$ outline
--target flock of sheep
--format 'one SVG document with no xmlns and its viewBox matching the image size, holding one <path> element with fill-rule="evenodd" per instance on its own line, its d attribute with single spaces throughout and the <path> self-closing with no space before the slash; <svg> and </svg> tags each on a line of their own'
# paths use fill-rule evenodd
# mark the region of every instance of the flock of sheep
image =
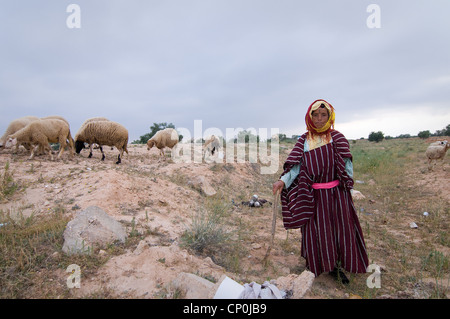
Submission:
<svg viewBox="0 0 450 319">
<path fill-rule="evenodd" d="M 87 143 L 90 149 L 89 158 L 92 156 L 93 145 L 97 144 L 102 154 L 102 161 L 105 157 L 102 146 L 107 146 L 116 147 L 119 152 L 117 164 L 121 163 L 124 151 L 128 154 L 127 146 L 128 142 L 128 130 L 122 125 L 116 122 L 111 121 L 103 117 L 98 117 L 87 119 L 81 126 L 74 138 L 72 138 L 68 121 L 60 116 L 51 116 L 40 118 L 33 116 L 27 116 L 12 121 L 9 125 L 4 134 L 0 139 L 0 149 L 15 147 L 17 152 L 19 146 L 22 145 L 31 152 L 29 159 L 33 159 L 37 151 L 40 154 L 47 152 L 53 161 L 53 154 L 49 143 L 59 143 L 60 147 L 57 158 L 60 159 L 67 145 L 69 149 L 70 156 L 74 156 L 74 151 L 79 154 Z M 179 138 L 177 131 L 172 128 L 167 128 L 157 132 L 152 138 L 147 141 L 147 149 L 149 150 L 154 146 L 160 150 L 160 155 L 165 159 L 164 151 L 166 147 L 172 149 L 177 145 Z M 432 162 L 438 160 L 443 160 L 447 151 L 450 147 L 450 142 L 446 141 L 438 141 L 430 144 L 426 151 L 430 171 L 432 168 Z M 220 140 L 213 135 L 205 141 L 204 146 L 205 151 L 213 155 L 220 147 Z"/>
<path fill-rule="evenodd" d="M 54 157 L 49 143 L 59 143 L 60 147 L 57 158 L 60 159 L 67 145 L 68 146 L 71 158 L 75 152 L 79 154 L 88 144 L 90 149 L 89 158 L 91 157 L 94 144 L 97 144 L 102 154 L 102 161 L 105 157 L 102 146 L 107 146 L 116 147 L 119 152 L 118 158 L 116 164 L 120 164 L 124 152 L 128 153 L 127 147 L 128 143 L 128 130 L 122 125 L 116 122 L 111 121 L 103 117 L 98 117 L 87 119 L 81 126 L 73 139 L 72 137 L 69 124 L 67 120 L 60 116 L 52 116 L 41 118 L 33 116 L 27 116 L 12 121 L 9 125 L 4 134 L 0 139 L 0 149 L 15 147 L 17 152 L 20 145 L 24 146 L 30 153 L 29 159 L 33 159 L 36 154 L 48 153 L 53 161 Z M 154 146 L 160 150 L 160 155 L 164 156 L 164 151 L 165 147 L 173 148 L 178 143 L 179 139 L 178 133 L 173 128 L 167 128 L 156 133 L 152 138 L 148 140 L 147 145 L 149 150 Z"/>
</svg>

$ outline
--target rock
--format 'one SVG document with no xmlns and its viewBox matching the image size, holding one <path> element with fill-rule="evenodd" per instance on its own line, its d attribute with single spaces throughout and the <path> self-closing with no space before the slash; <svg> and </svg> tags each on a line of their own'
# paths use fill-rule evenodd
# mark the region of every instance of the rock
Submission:
<svg viewBox="0 0 450 319">
<path fill-rule="evenodd" d="M 212 196 L 216 194 L 216 192 L 208 182 L 205 178 L 204 176 L 197 176 L 190 178 L 186 184 L 190 185 L 196 189 L 201 191 L 207 196 Z"/>
<path fill-rule="evenodd" d="M 352 198 L 357 200 L 364 199 L 365 197 L 361 192 L 353 189 L 351 192 Z"/>
<path fill-rule="evenodd" d="M 134 251 L 133 253 L 136 255 L 140 255 L 143 251 L 145 249 L 149 247 L 148 243 L 144 240 L 141 240 L 138 244 L 138 245 Z"/>
<path fill-rule="evenodd" d="M 261 244 L 257 243 L 252 243 L 251 245 L 252 249 L 255 249 L 256 250 L 261 248 L 262 247 Z"/>
<path fill-rule="evenodd" d="M 213 297 L 217 287 L 215 284 L 208 280 L 193 274 L 189 273 L 181 272 L 172 282 L 172 287 L 179 289 L 185 293 L 184 298 L 187 299 L 210 299 Z"/>
<path fill-rule="evenodd" d="M 121 223 L 110 217 L 107 213 L 97 206 L 91 206 L 82 211 L 77 213 L 76 217 L 68 223 L 64 232 L 64 243 L 62 249 L 66 254 L 83 254 L 90 253 L 95 246 L 103 247 L 117 240 L 121 242 L 124 242 L 126 238 L 126 229 Z"/>
<path fill-rule="evenodd" d="M 284 277 L 280 277 L 276 279 L 275 284 L 279 289 L 285 291 L 285 292 L 292 291 L 292 299 L 299 299 L 303 298 L 305 294 L 309 291 L 312 286 L 315 276 L 311 271 L 305 270 L 300 275 L 292 274 Z"/>
<path fill-rule="evenodd" d="M 415 222 L 411 222 L 410 224 L 410 228 L 414 228 L 412 229 L 418 228 L 417 224 Z"/>
</svg>

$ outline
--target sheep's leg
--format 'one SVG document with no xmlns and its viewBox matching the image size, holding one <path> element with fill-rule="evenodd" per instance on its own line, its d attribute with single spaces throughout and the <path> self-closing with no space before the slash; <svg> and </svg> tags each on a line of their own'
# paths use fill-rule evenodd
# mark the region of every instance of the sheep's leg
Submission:
<svg viewBox="0 0 450 319">
<path fill-rule="evenodd" d="M 59 141 L 60 145 L 60 149 L 59 153 L 57 157 L 59 159 L 61 158 L 65 148 L 66 144 L 66 138 L 64 137 L 62 138 L 60 138 Z"/>
<path fill-rule="evenodd" d="M 100 150 L 102 154 L 102 159 L 100 160 L 104 161 L 105 157 L 105 155 L 103 151 L 103 149 L 101 145 L 99 145 Z"/>
<path fill-rule="evenodd" d="M 35 147 L 31 147 L 30 150 L 30 157 L 27 159 L 32 160 L 34 158 L 35 152 Z"/>
<path fill-rule="evenodd" d="M 91 144 L 89 145 L 90 149 L 90 152 L 88 156 L 88 158 L 91 158 L 93 154 L 93 144 Z"/>
<path fill-rule="evenodd" d="M 444 170 L 445 172 L 446 168 L 445 170 L 445 164 L 444 157 L 440 159 L 443 171 Z"/>
<path fill-rule="evenodd" d="M 45 145 L 41 145 L 38 147 L 42 147 L 43 151 L 44 149 L 44 155 L 47 150 L 50 156 L 52 162 L 54 159 L 52 149 L 49 144 L 48 141 Z"/>
<path fill-rule="evenodd" d="M 118 156 L 118 162 L 117 160 L 116 164 L 120 164 L 121 162 L 121 158 L 123 155 L 123 150 L 124 149 L 120 150 L 120 152 Z"/>
</svg>

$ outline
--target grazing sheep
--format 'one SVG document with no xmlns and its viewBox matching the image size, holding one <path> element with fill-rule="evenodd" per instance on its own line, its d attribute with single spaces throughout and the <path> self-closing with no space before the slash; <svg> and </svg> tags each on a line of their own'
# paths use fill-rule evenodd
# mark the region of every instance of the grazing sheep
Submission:
<svg viewBox="0 0 450 319">
<path fill-rule="evenodd" d="M 179 140 L 179 138 L 178 134 L 176 130 L 172 128 L 166 128 L 164 129 L 159 131 L 151 138 L 147 141 L 147 149 L 149 150 L 154 146 L 156 146 L 160 151 L 160 157 L 161 155 L 165 161 L 166 159 L 164 149 L 167 147 L 171 149 L 173 149 L 177 144 Z"/>
<path fill-rule="evenodd" d="M 221 145 L 220 141 L 218 137 L 214 135 L 212 135 L 206 139 L 204 144 L 203 147 L 204 156 L 207 152 L 208 154 L 209 155 L 214 155 L 215 152 L 218 152 L 221 146 Z"/>
<path fill-rule="evenodd" d="M 87 123 L 99 121 L 110 121 L 110 120 L 104 117 L 93 117 L 95 118 L 90 118 L 84 121 L 81 127 L 85 126 Z M 99 145 L 95 143 L 89 144 L 89 146 L 90 152 L 88 158 L 91 158 L 94 146 L 95 145 L 93 144 L 98 145 L 98 147 L 102 153 L 103 155 L 103 150 L 102 145 Z M 111 150 L 113 150 L 113 147 L 111 147 Z"/>
<path fill-rule="evenodd" d="M 14 120 L 10 122 L 4 134 L 0 139 L 0 149 L 4 148 L 6 142 L 9 136 L 10 135 L 15 133 L 33 121 L 39 120 L 39 118 L 35 116 L 26 116 Z M 22 145 L 28 150 L 30 149 L 30 145 L 26 144 Z M 21 143 L 17 143 L 16 146 L 15 150 L 18 151 L 20 144 Z"/>
<path fill-rule="evenodd" d="M 70 125 L 69 123 L 64 117 L 56 115 L 51 115 L 53 116 L 49 116 L 41 118 L 42 119 L 58 119 L 63 121 L 66 122 L 69 127 L 70 130 Z M 74 141 L 72 138 L 72 145 L 74 145 Z M 40 149 L 41 152 L 44 150 Z M 70 145 L 70 143 L 66 144 L 69 145 Z M 67 142 L 69 142 L 68 140 Z"/>
<path fill-rule="evenodd" d="M 48 143 L 60 143 L 60 150 L 57 158 L 60 159 L 64 151 L 68 139 L 69 142 L 70 153 L 73 157 L 73 148 L 74 150 L 73 139 L 71 136 L 69 125 L 64 121 L 57 119 L 41 119 L 32 122 L 14 134 L 10 135 L 5 145 L 6 148 L 14 146 L 18 143 L 22 144 L 27 143 L 31 146 L 31 150 L 30 160 L 34 158 L 35 152 L 35 146 L 37 146 L 41 149 L 48 151 L 52 160 L 53 160 L 52 151 Z"/>
<path fill-rule="evenodd" d="M 450 147 L 450 143 L 447 140 L 443 141 L 438 141 L 430 144 L 427 149 L 426 151 L 426 155 L 428 159 L 428 170 L 432 170 L 433 166 L 431 165 L 434 160 L 435 162 L 435 166 L 437 160 L 442 160 L 442 163 L 446 154 L 446 152 Z M 445 166 L 444 169 L 445 171 Z"/>
<path fill-rule="evenodd" d="M 115 146 L 119 151 L 118 159 L 116 163 L 117 164 L 121 163 L 121 159 L 123 156 L 124 151 L 128 154 L 127 146 L 128 142 L 128 130 L 119 123 L 111 121 L 91 121 L 80 128 L 75 137 L 75 143 L 76 153 L 79 153 L 84 147 L 84 143 L 91 145 L 95 143 L 101 146 L 102 145 Z M 102 161 L 106 158 L 102 148 L 100 148 L 102 153 Z M 89 156 L 90 158 L 92 155 L 92 149 Z"/>
</svg>

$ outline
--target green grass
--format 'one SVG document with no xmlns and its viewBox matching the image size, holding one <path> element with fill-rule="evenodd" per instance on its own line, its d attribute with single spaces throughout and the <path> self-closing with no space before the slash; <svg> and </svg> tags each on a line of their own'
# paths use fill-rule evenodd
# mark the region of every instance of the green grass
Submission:
<svg viewBox="0 0 450 319">
<path fill-rule="evenodd" d="M 449 219 L 448 201 L 438 195 L 416 185 L 416 181 L 426 176 L 426 160 L 424 155 L 427 144 L 421 139 L 397 139 L 374 143 L 359 140 L 350 144 L 353 157 L 354 179 L 364 183 L 355 183 L 355 188 L 363 193 L 367 198 L 355 202 L 366 242 L 369 246 L 369 261 L 376 263 L 381 263 L 386 270 L 382 274 L 382 288 L 377 290 L 368 290 L 364 282 L 354 283 L 347 290 L 368 298 L 374 298 L 380 295 L 421 297 L 426 298 L 446 298 L 450 278 L 448 266 L 448 256 L 444 252 L 450 248 L 448 235 Z M 418 230 L 409 228 L 409 221 L 415 221 L 419 226 Z M 426 219 L 422 214 L 426 211 L 430 214 Z M 431 277 L 434 285 L 429 284 Z"/>
</svg>

